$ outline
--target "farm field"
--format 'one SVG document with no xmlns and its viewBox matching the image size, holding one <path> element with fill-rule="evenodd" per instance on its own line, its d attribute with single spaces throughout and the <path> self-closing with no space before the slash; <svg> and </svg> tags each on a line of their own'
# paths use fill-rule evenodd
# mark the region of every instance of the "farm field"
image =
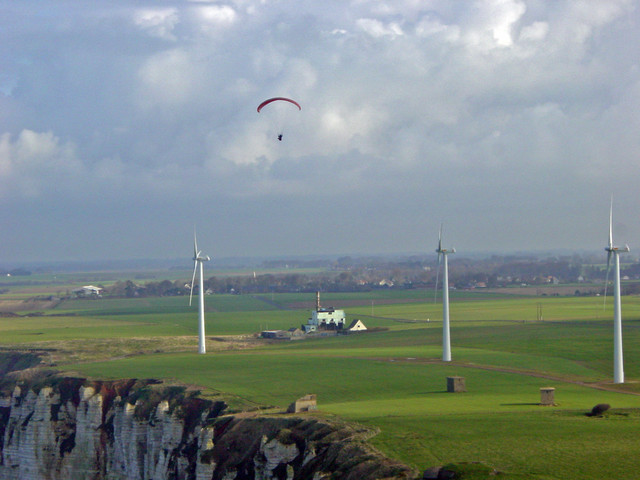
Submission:
<svg viewBox="0 0 640 480">
<path fill-rule="evenodd" d="M 512 474 L 508 478 L 564 479 L 635 478 L 640 456 L 637 434 L 640 424 L 640 298 L 623 297 L 623 312 L 626 384 L 612 385 L 612 306 L 595 297 L 528 297 L 456 292 L 451 295 L 452 363 L 440 362 L 442 317 L 441 305 L 433 303 L 433 293 L 386 290 L 353 294 L 323 294 L 323 304 L 344 307 L 349 319 L 359 318 L 375 332 L 290 342 L 266 342 L 253 338 L 261 329 L 284 329 L 305 323 L 316 297 L 312 294 L 238 295 L 212 295 L 207 297 L 207 355 L 197 355 L 197 312 L 184 297 L 64 301 L 42 316 L 0 318 L 0 343 L 4 349 L 31 348 L 48 349 L 60 369 L 95 378 L 120 378 L 125 371 L 127 376 L 162 379 L 198 386 L 205 395 L 224 395 L 235 410 L 261 408 L 268 412 L 280 412 L 295 399 L 310 392 L 318 395 L 319 414 L 347 419 L 380 430 L 371 442 L 383 452 L 420 469 L 451 462 L 481 461 Z M 468 392 L 446 393 L 446 376 L 464 376 Z M 556 407 L 541 407 L 539 388 L 555 387 Z M 584 416 L 599 402 L 611 404 L 610 413 L 601 419 Z"/>
</svg>

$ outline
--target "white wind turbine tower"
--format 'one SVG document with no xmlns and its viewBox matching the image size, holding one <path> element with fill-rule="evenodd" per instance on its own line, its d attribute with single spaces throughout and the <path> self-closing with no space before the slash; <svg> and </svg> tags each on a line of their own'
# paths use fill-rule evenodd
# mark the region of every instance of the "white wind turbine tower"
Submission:
<svg viewBox="0 0 640 480">
<path fill-rule="evenodd" d="M 613 245 L 612 224 L 612 213 L 613 197 L 612 195 L 610 211 L 609 237 L 608 244 L 605 248 L 607 252 L 607 267 L 605 283 L 604 299 L 606 303 L 606 292 L 612 255 L 614 258 L 614 352 L 614 383 L 624 383 L 623 351 L 622 338 L 621 296 L 620 279 L 620 272 L 619 253 L 626 253 L 630 250 L 628 245 L 621 249 Z"/>
<path fill-rule="evenodd" d="M 201 255 L 202 251 L 198 250 L 195 229 L 194 230 L 194 268 L 191 285 L 189 306 L 191 304 L 196 272 L 199 265 L 199 322 L 198 326 L 199 342 L 198 351 L 201 355 L 206 353 L 205 340 L 205 326 L 204 303 L 204 285 L 203 262 L 210 260 L 210 257 Z"/>
<path fill-rule="evenodd" d="M 442 282 L 443 302 L 443 349 L 442 360 L 447 362 L 451 361 L 450 329 L 449 320 L 449 296 L 448 273 L 448 264 L 447 255 L 450 253 L 455 253 L 455 248 L 447 249 L 442 249 L 442 226 L 441 224 L 439 235 L 438 247 L 436 251 L 438 254 L 438 267 L 437 276 L 438 276 L 441 256 L 443 261 L 443 278 Z M 437 277 L 436 278 L 436 294 L 437 292 Z"/>
</svg>

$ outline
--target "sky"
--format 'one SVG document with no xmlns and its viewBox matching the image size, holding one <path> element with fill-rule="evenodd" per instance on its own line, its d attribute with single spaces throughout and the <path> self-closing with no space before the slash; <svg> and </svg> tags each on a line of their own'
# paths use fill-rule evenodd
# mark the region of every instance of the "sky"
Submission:
<svg viewBox="0 0 640 480">
<path fill-rule="evenodd" d="M 610 202 L 613 194 L 614 243 L 640 248 L 640 161 L 640 3 L 632 0 L 324 0 L 149 1 L 145 0 L 20 0 L 0 3 L 0 262 L 191 257 L 195 227 L 202 252 L 214 258 L 334 254 L 434 253 L 440 225 L 444 223 L 443 244 L 464 252 L 602 250 L 607 245 Z M 303 109 L 278 101 L 257 112 L 258 103 L 275 96 L 294 98 Z"/>
</svg>

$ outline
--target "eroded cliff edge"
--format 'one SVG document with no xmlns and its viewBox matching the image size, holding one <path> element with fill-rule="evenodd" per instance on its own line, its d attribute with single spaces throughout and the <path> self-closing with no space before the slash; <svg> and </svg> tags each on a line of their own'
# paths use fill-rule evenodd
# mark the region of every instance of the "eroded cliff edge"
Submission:
<svg viewBox="0 0 640 480">
<path fill-rule="evenodd" d="M 181 387 L 159 385 L 153 381 L 130 380 L 102 382 L 52 375 L 36 380 L 5 380 L 0 393 L 0 479 L 54 480 L 63 479 L 153 480 L 314 479 L 410 479 L 419 477 L 416 472 L 379 454 L 365 443 L 371 432 L 356 426 L 311 416 L 229 414 L 223 401 L 206 400 Z"/>
</svg>

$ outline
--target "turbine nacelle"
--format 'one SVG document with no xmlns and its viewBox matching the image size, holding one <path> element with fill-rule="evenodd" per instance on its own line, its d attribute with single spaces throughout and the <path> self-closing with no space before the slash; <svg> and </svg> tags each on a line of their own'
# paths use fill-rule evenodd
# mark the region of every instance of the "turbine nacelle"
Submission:
<svg viewBox="0 0 640 480">
<path fill-rule="evenodd" d="M 605 247 L 605 251 L 609 252 L 610 254 L 616 252 L 621 253 L 625 253 L 630 252 L 630 249 L 627 243 L 625 246 L 621 248 L 616 246 L 611 246 Z"/>
<path fill-rule="evenodd" d="M 198 252 L 193 258 L 194 261 L 197 262 L 209 261 L 212 259 L 207 255 L 201 255 L 201 252 Z"/>
</svg>

